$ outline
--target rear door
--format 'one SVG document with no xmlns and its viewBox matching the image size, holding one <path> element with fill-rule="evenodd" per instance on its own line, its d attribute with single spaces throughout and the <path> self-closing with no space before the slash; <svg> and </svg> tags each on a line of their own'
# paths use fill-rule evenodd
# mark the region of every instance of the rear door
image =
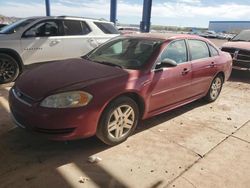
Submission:
<svg viewBox="0 0 250 188">
<path fill-rule="evenodd" d="M 92 32 L 90 28 L 85 21 L 77 20 L 71 20 L 65 19 L 64 21 L 63 19 L 64 34 L 65 36 L 63 37 L 64 45 L 64 57 L 67 58 L 73 58 L 82 56 L 89 52 L 93 49 L 98 46 L 98 44 L 95 39 L 94 39 L 90 33 Z"/>
<path fill-rule="evenodd" d="M 154 71 L 154 75 L 151 87 L 152 87 L 152 92 L 150 100 L 149 109 L 151 112 L 171 105 L 175 105 L 180 102 L 184 101 L 192 96 L 192 89 L 190 88 L 192 71 L 191 70 L 191 62 L 188 61 L 188 55 L 185 40 L 178 40 L 170 43 L 165 49 L 160 57 L 160 61 L 167 58 L 174 60 L 178 65 L 175 67 L 171 67 L 157 70 L 157 67 Z"/>
<path fill-rule="evenodd" d="M 194 94 L 194 95 L 198 95 L 203 94 L 207 91 L 210 85 L 212 80 L 217 72 L 217 63 L 218 55 L 210 53 L 209 47 L 207 43 L 201 40 L 190 39 L 189 41 L 188 39 L 188 45 L 189 47 L 192 65 L 192 87 Z"/>
<path fill-rule="evenodd" d="M 25 64 L 29 64 L 39 62 L 43 62 L 56 60 L 64 58 L 63 53 L 63 49 L 64 47 L 62 39 L 62 23 L 58 20 L 45 20 L 47 21 L 42 21 L 36 24 L 23 33 L 21 40 L 21 44 L 22 52 L 21 56 Z"/>
</svg>

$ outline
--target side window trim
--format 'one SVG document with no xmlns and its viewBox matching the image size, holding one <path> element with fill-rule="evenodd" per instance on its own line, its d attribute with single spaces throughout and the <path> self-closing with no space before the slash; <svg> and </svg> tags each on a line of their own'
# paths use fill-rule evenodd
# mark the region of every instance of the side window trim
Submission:
<svg viewBox="0 0 250 188">
<path fill-rule="evenodd" d="M 92 32 L 92 30 L 89 25 L 88 25 L 86 21 L 82 20 L 80 21 L 81 23 L 82 31 L 84 31 L 84 27 L 85 27 L 90 31 L 87 33 L 81 34 L 83 35 L 87 35 Z"/>
<path fill-rule="evenodd" d="M 62 23 L 63 24 L 61 20 L 59 19 L 48 19 L 46 20 L 42 20 L 32 25 L 27 29 L 23 32 L 21 38 L 32 38 L 30 37 L 26 37 L 25 34 L 27 31 L 36 26 L 44 22 L 48 22 L 52 21 L 58 24 L 59 28 L 59 35 L 55 37 L 64 36 L 64 31 L 63 27 Z M 42 36 L 41 38 L 43 38 Z"/>
<path fill-rule="evenodd" d="M 182 41 L 183 40 L 185 44 L 187 55 L 187 61 L 185 62 L 179 63 L 182 64 L 190 62 L 190 57 L 189 50 L 187 42 L 187 39 L 185 38 L 181 39 L 177 39 L 173 40 L 167 44 L 161 52 L 156 59 L 156 60 L 153 65 L 151 69 L 153 71 L 157 70 L 154 68 L 156 67 L 159 62 L 160 64 L 161 57 L 163 53 L 171 43 L 178 41 Z M 163 44 L 167 42 L 165 42 L 161 45 L 165 45 Z"/>
<path fill-rule="evenodd" d="M 87 35 L 92 32 L 92 29 L 91 28 L 85 20 L 79 20 L 67 19 L 63 19 L 61 20 L 62 24 L 63 32 L 63 36 L 82 36 Z M 65 21 L 74 21 L 74 22 L 76 21 L 80 23 L 82 34 L 80 35 L 67 35 L 67 34 L 65 30 Z M 84 33 L 85 29 L 84 28 L 85 27 L 88 29 L 88 33 Z"/>
<path fill-rule="evenodd" d="M 190 55 L 190 61 L 195 61 L 200 59 L 197 59 L 193 60 L 192 58 L 191 49 L 189 43 L 189 41 L 193 40 L 200 41 L 205 43 L 207 47 L 209 55 L 209 57 L 203 58 L 201 59 L 205 59 L 211 57 L 210 47 L 209 46 L 207 42 L 199 39 L 187 39 L 187 43 Z"/>
<path fill-rule="evenodd" d="M 219 56 L 219 52 L 213 45 L 208 43 L 208 45 L 210 53 L 210 57 L 212 57 Z M 212 48 L 214 48 L 215 52 L 216 50 L 217 55 L 213 55 L 212 53 Z"/>
<path fill-rule="evenodd" d="M 186 49 L 187 54 L 185 55 L 187 55 L 186 60 L 186 61 L 179 64 L 182 64 L 188 62 L 189 60 L 188 47 L 187 49 L 186 39 L 177 39 L 173 40 L 169 43 L 167 45 L 161 53 L 157 59 L 158 62 L 158 64 L 161 59 L 161 55 L 162 57 L 163 51 L 164 53 L 166 49 L 167 51 L 168 46 L 173 43 L 176 42 L 180 41 L 184 41 Z"/>
</svg>

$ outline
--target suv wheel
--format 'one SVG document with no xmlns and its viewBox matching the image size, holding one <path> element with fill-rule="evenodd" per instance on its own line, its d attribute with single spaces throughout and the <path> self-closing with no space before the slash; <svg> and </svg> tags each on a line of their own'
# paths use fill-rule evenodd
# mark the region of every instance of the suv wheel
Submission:
<svg viewBox="0 0 250 188">
<path fill-rule="evenodd" d="M 0 84 L 8 83 L 13 81 L 18 77 L 19 73 L 19 66 L 16 60 L 10 56 L 9 55 L 0 53 Z"/>
<path fill-rule="evenodd" d="M 137 125 L 139 117 L 139 111 L 138 106 L 135 101 L 128 97 L 121 97 L 111 102 L 111 103 L 104 111 L 100 120 L 99 125 L 97 129 L 97 137 L 105 143 L 109 145 L 116 145 L 126 140 L 134 131 Z"/>
</svg>

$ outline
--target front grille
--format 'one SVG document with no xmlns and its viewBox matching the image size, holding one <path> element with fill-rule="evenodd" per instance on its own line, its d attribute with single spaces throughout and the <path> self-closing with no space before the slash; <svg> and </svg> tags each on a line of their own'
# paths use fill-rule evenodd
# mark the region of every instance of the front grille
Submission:
<svg viewBox="0 0 250 188">
<path fill-rule="evenodd" d="M 235 48 L 229 48 L 223 47 L 221 50 L 225 52 L 231 53 L 230 54 L 232 57 L 233 59 L 234 55 L 234 54 L 236 50 Z"/>
<path fill-rule="evenodd" d="M 246 68 L 250 68 L 250 51 L 248 50 L 239 49 L 233 48 L 229 48 L 225 47 L 221 49 L 223 50 L 221 51 L 229 52 L 232 57 L 234 61 L 234 65 L 240 67 Z"/>
<path fill-rule="evenodd" d="M 34 130 L 41 133 L 52 134 L 67 134 L 71 133 L 76 129 L 74 128 L 57 129 L 47 129 L 35 127 Z"/>
</svg>

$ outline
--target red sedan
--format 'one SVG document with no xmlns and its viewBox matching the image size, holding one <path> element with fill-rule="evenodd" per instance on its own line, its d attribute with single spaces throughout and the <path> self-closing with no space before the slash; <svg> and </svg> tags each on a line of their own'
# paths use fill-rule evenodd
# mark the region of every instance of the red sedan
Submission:
<svg viewBox="0 0 250 188">
<path fill-rule="evenodd" d="M 230 54 L 221 51 L 208 40 L 197 36 L 177 35 L 170 37 L 157 34 L 137 34 L 139 35 L 120 36 L 102 45 L 80 59 L 70 59 L 47 64 L 26 72 L 18 79 L 10 91 L 9 102 L 14 121 L 19 127 L 49 135 L 49 139 L 60 140 L 69 140 L 89 137 L 95 135 L 107 144 L 113 145 L 123 142 L 133 133 L 140 119 L 145 119 L 199 99 L 204 98 L 209 102 L 215 101 L 220 93 L 224 82 L 229 78 L 232 67 L 232 59 Z"/>
</svg>

